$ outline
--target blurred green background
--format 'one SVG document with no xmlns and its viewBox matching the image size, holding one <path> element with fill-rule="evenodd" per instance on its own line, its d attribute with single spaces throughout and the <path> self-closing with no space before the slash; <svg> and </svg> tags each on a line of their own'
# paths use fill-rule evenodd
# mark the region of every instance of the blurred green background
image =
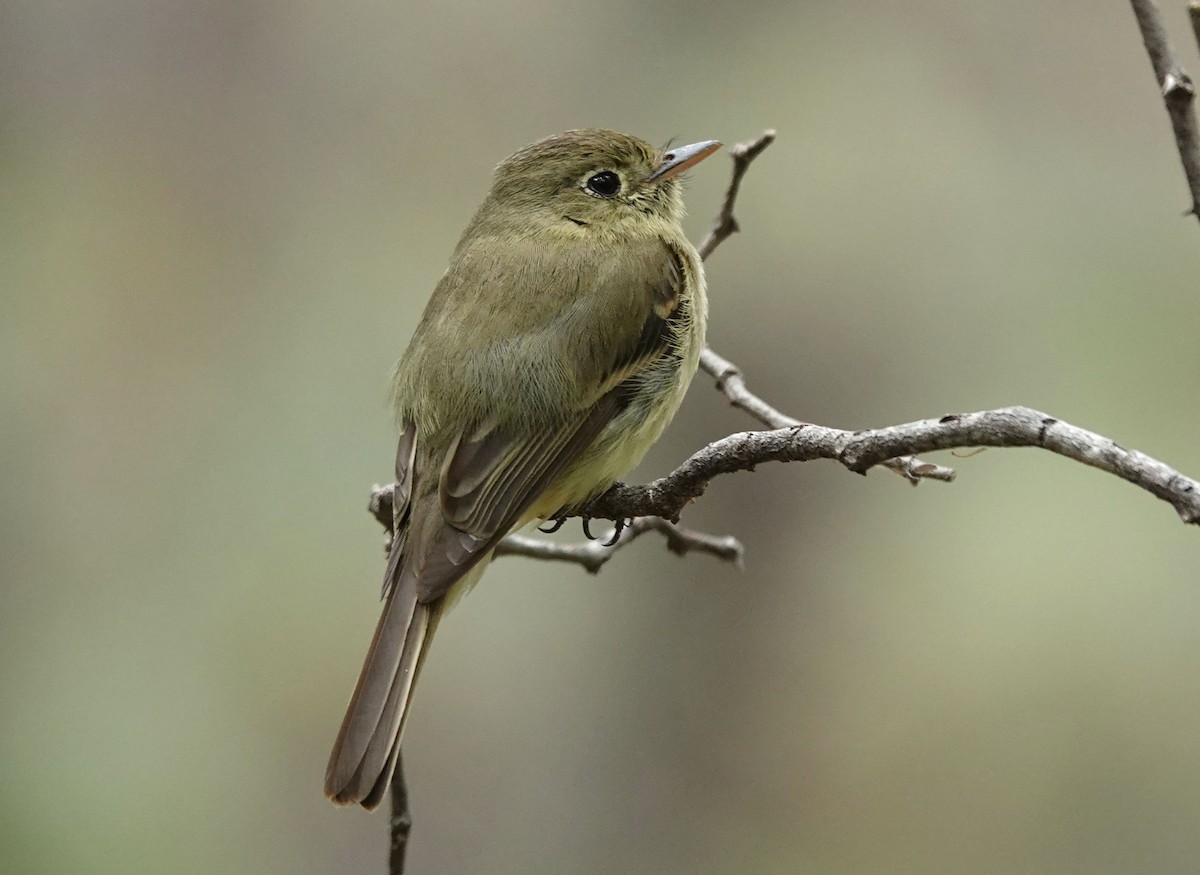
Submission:
<svg viewBox="0 0 1200 875">
<path fill-rule="evenodd" d="M 0 870 L 23 873 L 383 873 L 388 817 L 333 809 L 320 793 L 325 760 L 376 618 L 382 534 L 364 509 L 370 486 L 390 476 L 394 439 L 385 381 L 497 161 L 531 140 L 575 126 L 606 125 L 657 141 L 780 135 L 746 179 L 739 214 L 744 229 L 710 261 L 711 344 L 744 367 L 754 387 L 797 418 L 856 428 L 1016 403 L 1033 405 L 1200 475 L 1200 244 L 1166 118 L 1130 11 L 1124 3 L 805 3 L 584 2 L 292 3 L 9 0 L 0 12 L 0 392 L 4 488 L 0 532 Z M 650 537 L 623 552 L 599 575 L 507 558 L 441 628 L 405 740 L 415 822 L 411 873 L 1188 873 L 1200 859 L 1200 539 L 1164 504 L 1114 478 L 1038 451 L 994 451 L 955 460 L 959 481 L 912 489 L 886 471 L 860 479 L 829 463 L 771 467 L 717 481 L 685 522 L 746 541 L 745 572 L 701 556 L 678 561 Z M 700 377 L 675 424 L 638 474 L 653 477 L 708 441 L 749 426 Z M 692 174 L 688 231 L 700 239 L 727 183 L 728 159 L 718 155 Z M 1198 65 L 1179 3 L 1166 10 L 1186 66 Z"/>
</svg>

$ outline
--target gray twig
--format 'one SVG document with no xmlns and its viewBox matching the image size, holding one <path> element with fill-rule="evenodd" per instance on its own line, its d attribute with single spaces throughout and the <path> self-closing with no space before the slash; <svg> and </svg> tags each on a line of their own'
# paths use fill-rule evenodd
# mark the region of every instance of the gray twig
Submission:
<svg viewBox="0 0 1200 875">
<path fill-rule="evenodd" d="M 1186 211 L 1200 218 L 1200 139 L 1194 107 L 1195 88 L 1191 78 L 1183 68 L 1169 38 L 1158 7 L 1152 0 L 1130 0 L 1173 128 L 1180 158 L 1192 198 L 1192 207 Z M 1199 44 L 1200 42 L 1200 14 L 1197 4 L 1193 3 L 1188 10 Z"/>
<path fill-rule="evenodd" d="M 715 380 L 717 389 L 728 398 L 732 406 L 742 410 L 763 424 L 771 428 L 801 427 L 803 423 L 780 412 L 748 389 L 739 368 L 709 348 L 705 348 L 701 354 L 700 367 Z M 929 479 L 950 482 L 955 479 L 955 471 L 950 468 L 923 461 L 912 456 L 902 456 L 879 463 L 916 485 L 923 479 Z"/>
<path fill-rule="evenodd" d="M 1037 447 L 1116 475 L 1173 506 L 1184 523 L 1200 525 L 1200 483 L 1142 452 L 1125 448 L 1106 437 L 1029 408 L 1020 406 L 940 417 L 874 429 L 851 431 L 810 424 L 734 434 L 712 443 L 692 455 L 668 475 L 641 486 L 618 484 L 582 509 L 580 516 L 613 520 L 634 518 L 633 529 L 616 541 L 620 546 L 648 530 L 667 532 L 648 516 L 677 521 L 684 508 L 705 491 L 710 481 L 719 475 L 751 470 L 766 462 L 803 462 L 821 459 L 836 460 L 849 470 L 861 474 L 890 459 L 941 450 L 983 447 Z M 595 572 L 611 553 L 590 544 L 561 546 L 517 535 L 511 543 L 502 541 L 502 553 L 574 561 Z M 738 559 L 730 541 L 674 530 L 682 536 L 707 539 L 690 548 Z M 376 517 L 391 522 L 382 509 L 390 505 L 390 486 L 374 494 L 371 506 L 380 509 Z M 727 554 L 712 547 L 713 543 L 729 544 Z"/>
<path fill-rule="evenodd" d="M 390 839 L 389 852 L 389 875 L 403 875 L 406 851 L 412 824 L 411 814 L 409 810 L 407 788 L 403 773 L 402 750 L 398 755 L 396 768 L 392 778 L 391 791 Z"/>
<path fill-rule="evenodd" d="M 695 551 L 709 554 L 741 566 L 744 550 L 742 544 L 733 536 L 716 536 L 678 526 L 660 517 L 651 516 L 633 519 L 617 534 L 611 529 L 593 541 L 568 544 L 558 544 L 543 539 L 517 534 L 508 535 L 497 548 L 495 556 L 518 555 L 536 559 L 575 562 L 594 575 L 612 558 L 616 550 L 648 532 L 657 532 L 665 536 L 667 549 L 679 556 Z"/>
<path fill-rule="evenodd" d="M 750 165 L 776 138 L 776 132 L 769 128 L 753 140 L 737 144 L 729 150 L 733 163 L 733 171 L 720 209 L 710 230 L 697 249 L 701 259 L 706 259 L 722 241 L 740 229 L 734 214 L 734 208 L 742 180 Z"/>
<path fill-rule="evenodd" d="M 1200 49 L 1200 2 L 1193 1 L 1188 7 L 1189 17 L 1197 45 L 1198 52 Z"/>
</svg>

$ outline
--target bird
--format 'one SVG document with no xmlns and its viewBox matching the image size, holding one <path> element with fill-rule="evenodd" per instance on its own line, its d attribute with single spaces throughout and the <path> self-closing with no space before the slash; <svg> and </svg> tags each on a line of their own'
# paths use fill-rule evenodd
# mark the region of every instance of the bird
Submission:
<svg viewBox="0 0 1200 875">
<path fill-rule="evenodd" d="M 520 150 L 497 165 L 489 192 L 462 235 L 395 371 L 392 392 L 400 434 L 395 463 L 392 544 L 384 576 L 382 612 L 325 771 L 325 794 L 336 804 L 377 808 L 393 778 L 412 694 L 440 618 L 478 581 L 502 537 L 537 519 L 560 519 L 580 509 L 636 466 L 674 416 L 697 369 L 708 317 L 702 261 L 682 230 L 681 174 L 719 149 L 716 139 L 660 149 L 632 135 L 592 127 L 547 137 Z"/>
</svg>

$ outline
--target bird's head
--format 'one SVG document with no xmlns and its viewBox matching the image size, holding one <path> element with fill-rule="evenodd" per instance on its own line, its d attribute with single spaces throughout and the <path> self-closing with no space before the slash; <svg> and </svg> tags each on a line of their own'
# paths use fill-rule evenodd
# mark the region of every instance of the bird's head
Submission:
<svg viewBox="0 0 1200 875">
<path fill-rule="evenodd" d="M 541 230 L 554 225 L 575 237 L 598 234 L 619 236 L 655 233 L 662 227 L 677 229 L 683 214 L 679 175 L 720 148 L 720 142 L 712 140 L 661 150 L 638 138 L 609 130 L 586 129 L 570 131 L 538 141 L 509 157 L 497 167 L 491 192 L 484 207 L 489 219 L 498 220 L 511 227 Z"/>
</svg>

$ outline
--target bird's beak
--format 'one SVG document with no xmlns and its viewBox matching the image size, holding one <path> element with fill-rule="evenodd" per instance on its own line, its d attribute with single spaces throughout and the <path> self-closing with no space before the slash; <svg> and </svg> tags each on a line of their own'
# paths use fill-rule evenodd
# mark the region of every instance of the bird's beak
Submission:
<svg viewBox="0 0 1200 875">
<path fill-rule="evenodd" d="M 663 155 L 662 161 L 650 176 L 649 181 L 662 181 L 677 175 L 717 151 L 722 146 L 721 142 L 714 140 L 709 140 L 671 149 Z"/>
</svg>

